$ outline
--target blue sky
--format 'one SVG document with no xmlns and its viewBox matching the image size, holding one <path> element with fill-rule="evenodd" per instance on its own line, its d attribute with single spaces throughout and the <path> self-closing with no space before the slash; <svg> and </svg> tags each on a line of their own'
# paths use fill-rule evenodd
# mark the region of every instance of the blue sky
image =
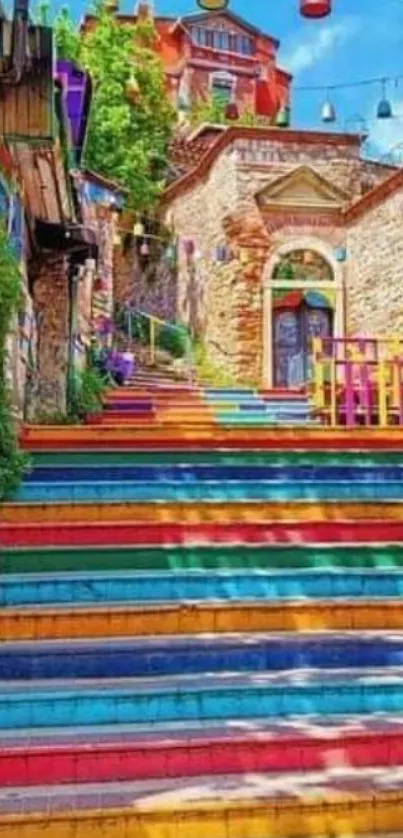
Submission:
<svg viewBox="0 0 403 838">
<path fill-rule="evenodd" d="M 294 72 L 293 123 L 296 127 L 320 127 L 320 108 L 327 91 L 312 93 L 298 91 L 298 86 L 315 85 L 330 85 L 370 78 L 402 75 L 399 84 L 391 83 L 387 89 L 387 95 L 392 101 L 396 118 L 381 122 L 375 119 L 376 104 L 381 95 L 381 86 L 373 85 L 331 92 L 331 97 L 338 114 L 337 129 L 342 130 L 355 130 L 361 128 L 356 116 L 364 118 L 370 133 L 370 149 L 381 154 L 403 141 L 403 0 L 333 0 L 334 12 L 322 21 L 305 21 L 298 13 L 299 0 L 231 0 L 230 6 L 233 11 L 281 40 L 280 64 Z M 154 0 L 155 10 L 162 14 L 182 14 L 197 11 L 196 0 Z M 82 0 L 72 0 L 70 7 L 76 16 L 80 17 L 86 6 Z M 123 11 L 132 11 L 136 0 L 121 0 Z"/>
</svg>

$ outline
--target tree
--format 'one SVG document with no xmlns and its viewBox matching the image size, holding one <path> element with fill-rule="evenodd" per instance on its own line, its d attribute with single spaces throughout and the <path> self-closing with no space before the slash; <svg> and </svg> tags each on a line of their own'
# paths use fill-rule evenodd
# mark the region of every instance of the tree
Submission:
<svg viewBox="0 0 403 838">
<path fill-rule="evenodd" d="M 94 87 L 85 152 L 85 165 L 117 181 L 127 188 L 130 196 L 129 202 L 135 209 L 147 209 L 154 204 L 163 187 L 167 163 L 168 149 L 176 118 L 176 114 L 167 94 L 163 66 L 153 47 L 156 34 L 152 21 L 147 20 L 136 24 L 121 24 L 101 2 L 96 8 L 96 23 L 90 31 L 77 34 L 66 10 L 59 15 L 55 24 L 56 43 L 59 55 L 79 62 L 91 75 Z"/>
<path fill-rule="evenodd" d="M 26 468 L 27 462 L 23 453 L 19 451 L 18 443 L 17 430 L 13 419 L 11 398 L 6 373 L 6 364 L 8 360 L 7 349 L 7 340 L 12 330 L 21 300 L 21 277 L 17 259 L 8 239 L 7 230 L 2 219 L 0 225 L 0 500 L 4 499 L 13 490 L 17 487 Z"/>
</svg>

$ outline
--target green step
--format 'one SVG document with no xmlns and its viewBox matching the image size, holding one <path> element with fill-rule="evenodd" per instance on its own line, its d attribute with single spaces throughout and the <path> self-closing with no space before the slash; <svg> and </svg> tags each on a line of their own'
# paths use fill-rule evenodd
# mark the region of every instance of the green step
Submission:
<svg viewBox="0 0 403 838">
<path fill-rule="evenodd" d="M 273 465 L 345 465 L 368 466 L 382 464 L 398 464 L 403 462 L 403 452 L 328 452 L 324 451 L 314 452 L 301 452 L 289 451 L 280 453 L 275 451 L 254 451 L 249 453 L 229 451 L 174 451 L 170 452 L 122 451 L 117 452 L 99 451 L 100 452 L 82 451 L 38 452 L 31 455 L 32 465 L 43 466 L 70 465 L 127 466 L 133 464 L 177 464 L 248 465 L 262 464 Z"/>
<path fill-rule="evenodd" d="M 132 547 L 110 548 L 13 548 L 0 551 L 0 573 L 56 572 L 69 571 L 146 570 L 150 571 L 232 569 L 298 569 L 333 568 L 337 569 L 388 568 L 403 568 L 403 545 L 380 545 L 350 546 L 280 546 L 276 545 L 254 546 L 172 546 L 157 548 Z"/>
</svg>

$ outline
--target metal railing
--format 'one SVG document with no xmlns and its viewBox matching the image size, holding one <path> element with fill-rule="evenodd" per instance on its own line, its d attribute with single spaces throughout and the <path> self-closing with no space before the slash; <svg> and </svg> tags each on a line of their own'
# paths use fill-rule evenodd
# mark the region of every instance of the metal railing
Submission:
<svg viewBox="0 0 403 838">
<path fill-rule="evenodd" d="M 133 340 L 133 335 L 135 323 L 135 319 L 141 318 L 148 323 L 148 328 L 142 336 L 142 342 L 148 343 L 149 347 L 149 361 L 151 366 L 155 365 L 158 346 L 158 329 L 165 329 L 174 333 L 184 340 L 185 346 L 185 351 L 183 356 L 185 363 L 187 377 L 192 383 L 194 376 L 194 368 L 193 345 L 191 336 L 185 328 L 133 307 L 128 304 L 124 307 L 124 315 L 126 319 L 126 325 L 129 339 Z"/>
</svg>

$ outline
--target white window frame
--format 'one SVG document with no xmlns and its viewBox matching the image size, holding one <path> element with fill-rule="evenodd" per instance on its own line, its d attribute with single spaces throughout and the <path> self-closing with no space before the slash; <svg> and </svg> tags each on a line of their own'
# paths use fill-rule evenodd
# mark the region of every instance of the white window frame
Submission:
<svg viewBox="0 0 403 838">
<path fill-rule="evenodd" d="M 210 74 L 209 84 L 209 88 L 211 95 L 214 89 L 215 83 L 219 82 L 228 83 L 228 90 L 231 86 L 231 95 L 233 96 L 236 89 L 237 81 L 236 75 L 223 70 L 224 71 L 215 71 Z M 223 88 L 227 85 L 223 84 Z"/>
</svg>

